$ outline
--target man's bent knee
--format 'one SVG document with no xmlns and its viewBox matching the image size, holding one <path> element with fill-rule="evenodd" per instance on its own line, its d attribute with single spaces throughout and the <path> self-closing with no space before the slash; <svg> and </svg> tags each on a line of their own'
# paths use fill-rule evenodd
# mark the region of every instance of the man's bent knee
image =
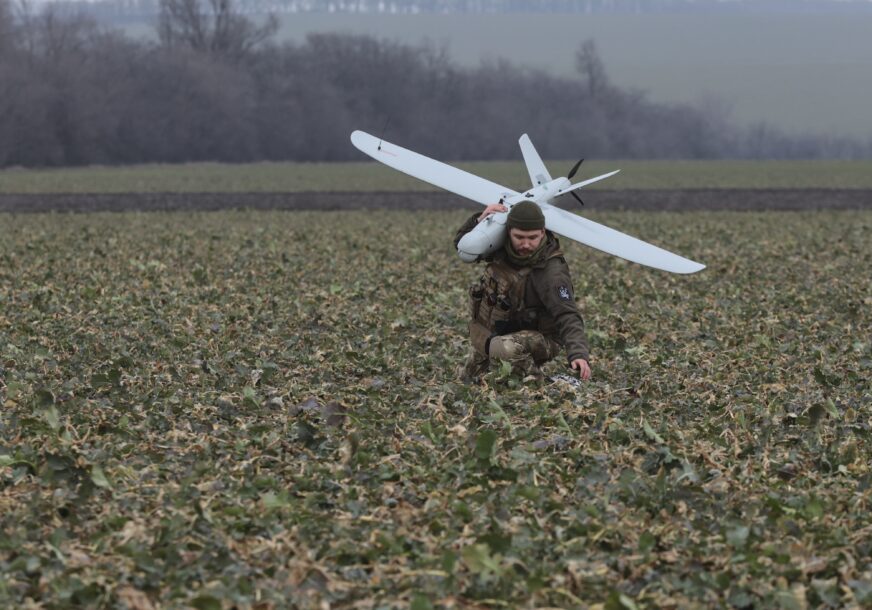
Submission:
<svg viewBox="0 0 872 610">
<path fill-rule="evenodd" d="M 525 357 L 529 355 L 527 351 L 522 344 L 512 335 L 492 336 L 489 345 L 489 354 L 491 358 L 496 358 L 508 361 L 514 361 Z"/>
<path fill-rule="evenodd" d="M 507 335 L 493 337 L 490 342 L 490 356 L 510 361 L 531 357 L 537 364 L 541 364 L 555 357 L 559 352 L 560 345 L 536 331 L 521 331 Z"/>
</svg>

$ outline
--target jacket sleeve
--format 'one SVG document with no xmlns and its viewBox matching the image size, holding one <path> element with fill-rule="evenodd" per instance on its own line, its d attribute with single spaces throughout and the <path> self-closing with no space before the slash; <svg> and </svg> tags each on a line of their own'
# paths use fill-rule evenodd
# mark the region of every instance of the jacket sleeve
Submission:
<svg viewBox="0 0 872 610">
<path fill-rule="evenodd" d="M 454 246 L 456 250 L 458 244 L 462 237 L 472 230 L 477 224 L 478 217 L 480 216 L 480 212 L 472 215 L 467 220 L 460 228 L 457 232 L 454 239 Z"/>
<path fill-rule="evenodd" d="M 565 261 L 558 257 L 550 260 L 547 265 L 546 272 L 534 278 L 534 287 L 543 305 L 548 313 L 555 321 L 559 336 L 566 349 L 569 362 L 579 358 L 589 361 L 589 350 L 583 318 L 574 297 L 574 291 L 568 267 Z"/>
</svg>

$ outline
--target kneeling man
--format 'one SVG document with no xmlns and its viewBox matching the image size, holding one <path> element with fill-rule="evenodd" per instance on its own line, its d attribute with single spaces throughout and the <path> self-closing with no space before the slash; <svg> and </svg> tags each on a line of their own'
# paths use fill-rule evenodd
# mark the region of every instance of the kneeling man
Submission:
<svg viewBox="0 0 872 610">
<path fill-rule="evenodd" d="M 582 316 L 575 301 L 568 267 L 556 236 L 545 230 L 545 218 L 539 206 L 532 202 L 522 202 L 513 206 L 507 218 L 508 238 L 504 247 L 488 257 L 484 274 L 470 289 L 470 330 L 471 350 L 463 372 L 464 378 L 475 379 L 487 371 L 492 358 L 510 361 L 515 374 L 542 378 L 541 365 L 558 355 L 561 347 L 565 348 L 569 365 L 584 380 L 590 379 L 589 353 Z M 508 210 L 502 204 L 491 204 L 482 213 L 474 215 L 459 229 L 455 238 L 455 248 L 461 238 L 489 215 Z"/>
</svg>

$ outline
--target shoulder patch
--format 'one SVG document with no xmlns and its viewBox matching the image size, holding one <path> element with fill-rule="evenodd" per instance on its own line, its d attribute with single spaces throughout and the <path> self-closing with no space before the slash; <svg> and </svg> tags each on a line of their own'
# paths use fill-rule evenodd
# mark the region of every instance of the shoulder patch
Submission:
<svg viewBox="0 0 872 610">
<path fill-rule="evenodd" d="M 572 297 L 571 292 L 566 285 L 560 285 L 558 288 L 558 294 L 562 300 L 570 300 Z"/>
</svg>

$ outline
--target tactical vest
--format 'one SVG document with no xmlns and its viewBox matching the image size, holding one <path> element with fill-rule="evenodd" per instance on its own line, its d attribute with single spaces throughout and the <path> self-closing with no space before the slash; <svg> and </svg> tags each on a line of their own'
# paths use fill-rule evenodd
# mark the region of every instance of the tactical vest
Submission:
<svg viewBox="0 0 872 610">
<path fill-rule="evenodd" d="M 526 329 L 539 330 L 545 334 L 551 334 L 554 330 L 554 320 L 533 308 L 527 308 L 525 300 L 525 290 L 527 279 L 533 268 L 529 266 L 518 268 L 514 267 L 504 258 L 488 264 L 481 278 L 470 286 L 470 312 L 472 321 L 479 324 L 488 330 L 490 334 L 501 335 Z M 557 249 L 548 255 L 548 259 L 564 255 L 561 250 Z"/>
</svg>

